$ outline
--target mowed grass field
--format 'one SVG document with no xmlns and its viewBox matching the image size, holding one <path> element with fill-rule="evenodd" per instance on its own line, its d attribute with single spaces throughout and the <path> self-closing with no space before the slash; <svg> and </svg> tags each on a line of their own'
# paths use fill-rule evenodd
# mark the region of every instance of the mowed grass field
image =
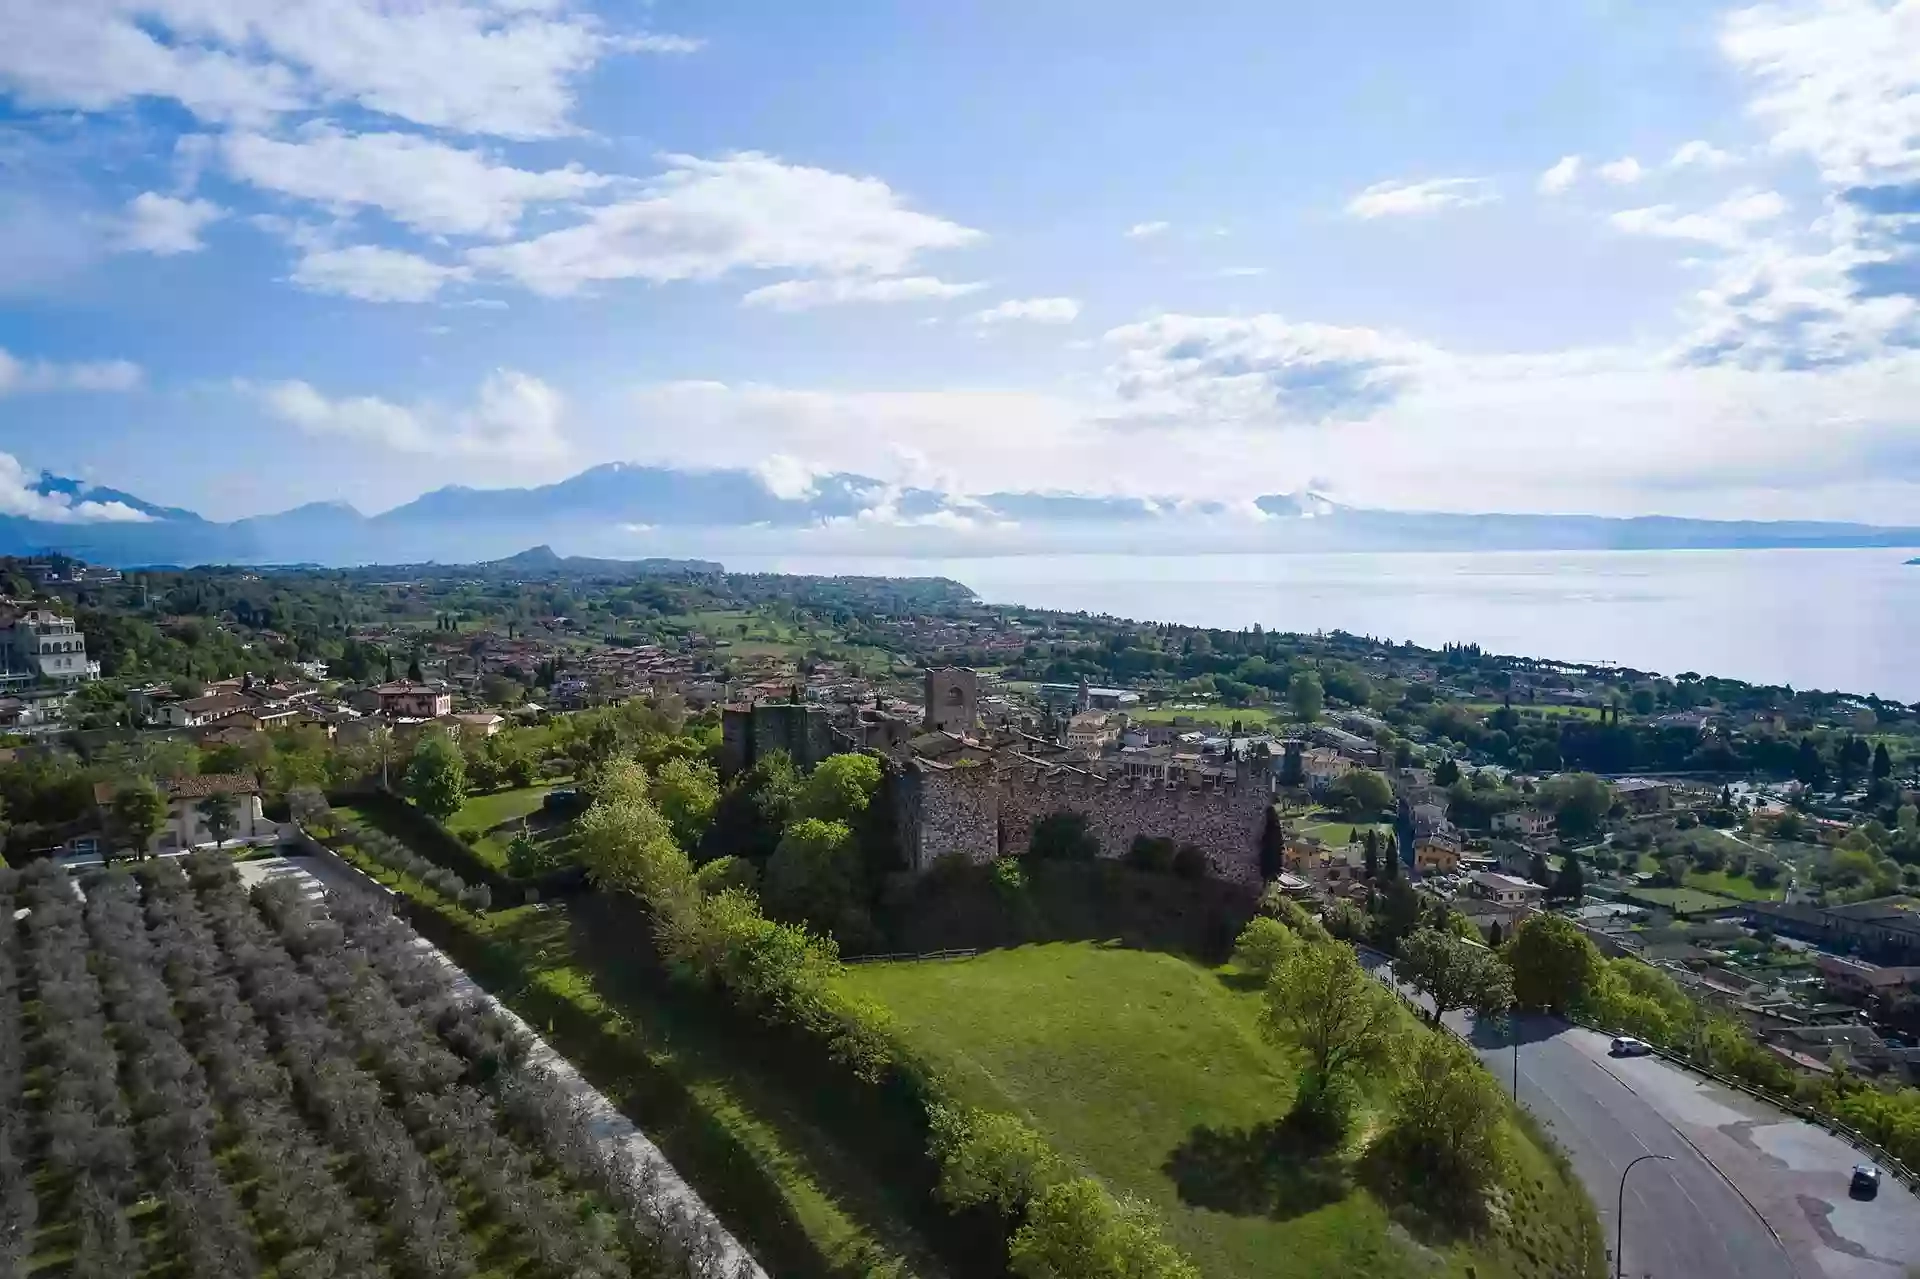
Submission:
<svg viewBox="0 0 1920 1279">
<path fill-rule="evenodd" d="M 1491 1252 L 1462 1243 L 1420 1244 L 1374 1197 L 1322 1161 L 1279 1150 L 1271 1126 L 1292 1104 L 1297 1067 L 1290 1054 L 1264 1041 L 1259 1030 L 1260 996 L 1230 971 L 1208 969 L 1176 956 L 1093 943 L 1059 943 L 983 953 L 972 959 L 863 964 L 850 967 L 843 979 L 851 989 L 883 1002 L 903 1024 L 908 1036 L 971 1102 L 1021 1112 L 1071 1160 L 1119 1191 L 1152 1201 L 1176 1242 L 1208 1276 L 1312 1277 L 1513 1276 L 1545 1274 L 1502 1245 Z M 1563 1210 L 1569 1190 L 1543 1154 L 1518 1140 L 1525 1228 L 1568 1231 L 1577 1214 Z"/>
<path fill-rule="evenodd" d="M 1196 708 L 1153 707 L 1128 709 L 1130 717 L 1140 722 L 1152 724 L 1171 724 L 1177 719 L 1191 719 L 1195 728 L 1207 727 L 1228 728 L 1237 720 L 1247 729 L 1262 729 L 1283 721 L 1285 716 L 1265 707 L 1234 708 L 1219 706 L 1207 706 Z"/>
</svg>

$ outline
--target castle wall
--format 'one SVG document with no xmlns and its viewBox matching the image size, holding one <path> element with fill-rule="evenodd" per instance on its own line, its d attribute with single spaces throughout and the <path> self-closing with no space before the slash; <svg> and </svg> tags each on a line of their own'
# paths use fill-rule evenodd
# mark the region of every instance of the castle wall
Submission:
<svg viewBox="0 0 1920 1279">
<path fill-rule="evenodd" d="M 1258 846 L 1272 799 L 1267 786 L 1253 780 L 1195 788 L 1136 781 L 1108 780 L 1071 772 L 1048 774 L 1039 769 L 982 767 L 917 771 L 910 801 L 901 812 L 911 826 L 903 845 L 912 865 L 923 870 L 942 856 L 960 855 L 978 863 L 993 860 L 1000 852 L 1003 832 L 1007 852 L 1024 851 L 1036 821 L 1061 810 L 1085 814 L 1103 857 L 1123 857 L 1139 834 L 1193 844 L 1206 851 L 1212 878 L 1257 886 L 1261 881 Z"/>
</svg>

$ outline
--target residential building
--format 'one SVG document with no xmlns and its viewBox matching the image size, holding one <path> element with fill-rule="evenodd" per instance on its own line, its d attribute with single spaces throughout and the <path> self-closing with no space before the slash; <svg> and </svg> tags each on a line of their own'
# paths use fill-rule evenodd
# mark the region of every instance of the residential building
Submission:
<svg viewBox="0 0 1920 1279">
<path fill-rule="evenodd" d="M 1335 750 L 1317 746 L 1301 753 L 1302 778 L 1309 792 L 1317 796 L 1323 793 L 1332 782 L 1345 775 L 1353 769 L 1355 763 Z"/>
<path fill-rule="evenodd" d="M 1462 849 L 1461 841 L 1451 835 L 1437 834 L 1418 836 L 1414 848 L 1414 866 L 1423 874 L 1450 874 L 1460 869 Z"/>
<path fill-rule="evenodd" d="M 452 693 L 443 687 L 410 681 L 399 681 L 379 686 L 375 691 L 378 697 L 380 713 L 387 716 L 414 719 L 437 719 L 452 712 Z"/>
<path fill-rule="evenodd" d="M 196 697 L 156 703 L 155 716 L 159 722 L 173 728 L 198 728 L 254 708 L 256 704 L 250 699 L 234 692 L 215 692 Z"/>
<path fill-rule="evenodd" d="M 1084 755 L 1089 758 L 1096 756 L 1117 737 L 1117 728 L 1104 712 L 1080 712 L 1072 716 L 1067 725 L 1065 743 L 1069 751 Z"/>
<path fill-rule="evenodd" d="M 1920 985 L 1920 966 L 1881 966 L 1850 957 L 1821 954 L 1815 959 L 1815 966 L 1829 990 L 1840 996 L 1861 1000 L 1882 994 L 1910 990 Z"/>
<path fill-rule="evenodd" d="M 1501 834 L 1523 837 L 1532 837 L 1547 834 L 1554 829 L 1554 817 L 1550 814 L 1533 808 L 1516 808 L 1499 813 L 1494 816 L 1492 824 L 1494 831 Z"/>
<path fill-rule="evenodd" d="M 1545 888 L 1524 879 L 1496 872 L 1478 872 L 1472 878 L 1470 890 L 1475 897 L 1501 905 L 1522 906 L 1537 906 L 1545 897 Z"/>
<path fill-rule="evenodd" d="M 4 658 L 6 677 L 14 681 L 70 683 L 99 678 L 100 664 L 87 658 L 85 639 L 73 620 L 48 609 L 33 609 L 15 616 L 0 631 L 0 657 Z"/>
<path fill-rule="evenodd" d="M 440 717 L 440 723 L 456 736 L 468 739 L 482 739 L 497 734 L 505 724 L 504 716 L 491 712 L 460 712 Z"/>
<path fill-rule="evenodd" d="M 1673 792 L 1671 783 L 1641 778 L 1621 778 L 1613 784 L 1616 799 L 1632 812 L 1644 814 L 1664 811 L 1672 806 Z"/>
<path fill-rule="evenodd" d="M 203 803 L 212 795 L 226 795 L 231 802 L 231 827 L 223 838 L 226 844 L 262 842 L 277 837 L 279 828 L 264 817 L 259 785 L 251 776 L 240 774 L 210 774 L 171 778 L 159 786 L 167 805 L 167 818 L 155 837 L 152 851 L 167 853 L 217 843 L 207 826 Z M 117 788 L 111 783 L 97 783 L 93 791 L 103 825 L 112 830 L 108 815 Z"/>
</svg>

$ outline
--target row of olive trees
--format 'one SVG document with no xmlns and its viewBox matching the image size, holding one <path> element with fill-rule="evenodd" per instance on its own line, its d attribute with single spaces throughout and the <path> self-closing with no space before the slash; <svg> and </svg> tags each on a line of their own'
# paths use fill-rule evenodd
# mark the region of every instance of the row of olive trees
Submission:
<svg viewBox="0 0 1920 1279">
<path fill-rule="evenodd" d="M 424 885 L 469 910 L 482 913 L 492 905 L 492 890 L 485 884 L 470 885 L 456 873 L 429 860 L 399 839 L 361 823 L 346 820 L 335 814 L 317 789 L 301 788 L 289 793 L 290 814 L 305 831 L 327 835 L 349 844 L 382 867 Z"/>
<path fill-rule="evenodd" d="M 32 1147 L 25 1107 L 26 1037 L 17 955 L 18 933 L 14 916 L 20 877 L 14 871 L 0 866 L 0 1274 L 14 1274 L 31 1249 L 33 1233 L 38 1222 L 38 1204 L 30 1184 L 27 1158 Z"/>
<path fill-rule="evenodd" d="M 590 1106 L 532 1060 L 533 1043 L 515 1024 L 480 1001 L 459 998 L 453 993 L 450 969 L 422 947 L 416 934 L 393 914 L 388 903 L 372 895 L 335 893 L 328 901 L 329 918 L 342 929 L 342 939 L 382 977 L 397 1001 L 459 1056 L 468 1073 L 499 1106 L 501 1121 L 490 1128 L 503 1140 L 508 1133 L 534 1148 L 567 1176 L 616 1209 L 617 1230 L 632 1254 L 658 1253 L 663 1272 L 717 1277 L 724 1272 L 725 1259 L 712 1218 L 692 1215 L 686 1204 L 663 1192 L 659 1167 L 625 1158 L 617 1146 L 595 1135 Z M 280 894 L 267 908 L 287 925 L 297 927 L 305 904 Z M 461 1115 L 479 1114 L 471 1106 L 460 1109 Z M 477 1175 L 497 1181 L 498 1173 Z"/>
<path fill-rule="evenodd" d="M 352 1189 L 337 1175 L 329 1147 L 317 1141 L 296 1107 L 292 1077 L 273 1056 L 265 1031 L 241 993 L 238 982 L 179 863 L 164 860 L 143 871 L 148 919 L 162 966 L 181 1012 L 187 1039 L 208 1078 L 211 1094 L 236 1141 L 236 1165 L 253 1183 L 253 1206 L 264 1236 L 272 1238 L 271 1259 L 278 1274 L 306 1279 L 371 1279 L 380 1273 L 377 1236 L 354 1202 Z M 233 872 L 217 859 L 195 857 L 195 873 L 217 881 Z"/>
<path fill-rule="evenodd" d="M 87 940 L 80 904 L 63 870 L 46 861 L 29 868 L 25 883 L 27 955 L 38 1006 L 35 1025 L 48 1069 L 41 1102 L 47 1168 L 66 1189 L 69 1212 L 76 1224 L 72 1274 L 89 1279 L 140 1273 L 145 1265 L 125 1210 L 140 1193 L 130 1115 L 119 1084 L 119 1068 L 97 982 L 89 965 Z"/>
<path fill-rule="evenodd" d="M 149 1184 L 157 1188 L 164 1206 L 169 1242 L 196 1275 L 212 1279 L 244 1279 L 258 1272 L 250 1231 L 239 1203 L 214 1160 L 216 1117 L 201 1069 L 182 1042 L 183 1030 L 173 1010 L 172 994 L 159 973 L 136 882 L 126 873 L 110 873 L 90 879 L 85 913 L 103 993 L 123 1062 L 122 1072 Z"/>
</svg>

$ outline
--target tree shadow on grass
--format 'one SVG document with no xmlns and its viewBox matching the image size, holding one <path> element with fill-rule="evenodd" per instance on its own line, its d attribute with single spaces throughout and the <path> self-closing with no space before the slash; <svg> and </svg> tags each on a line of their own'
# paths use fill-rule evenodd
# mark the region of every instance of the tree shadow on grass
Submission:
<svg viewBox="0 0 1920 1279">
<path fill-rule="evenodd" d="M 1267 984 L 1267 979 L 1256 973 L 1238 970 L 1218 972 L 1217 979 L 1221 985 L 1230 990 L 1243 993 L 1264 990 Z"/>
<path fill-rule="evenodd" d="M 1352 1187 L 1349 1169 L 1340 1149 L 1289 1117 L 1245 1128 L 1225 1130 L 1196 1125 L 1185 1141 L 1170 1154 L 1162 1169 L 1173 1181 L 1181 1200 L 1195 1206 L 1241 1216 L 1258 1216 L 1287 1221 L 1344 1199 Z"/>
</svg>

